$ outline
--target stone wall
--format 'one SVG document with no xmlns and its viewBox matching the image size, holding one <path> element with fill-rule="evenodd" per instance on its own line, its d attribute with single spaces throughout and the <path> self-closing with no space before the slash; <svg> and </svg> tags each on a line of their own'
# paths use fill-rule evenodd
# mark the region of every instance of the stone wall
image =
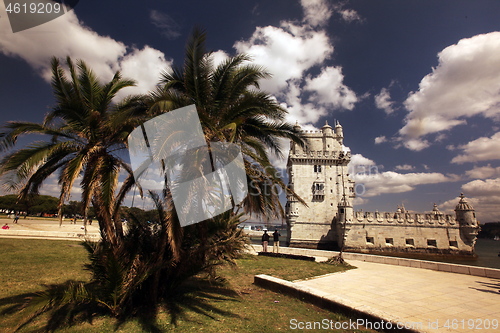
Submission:
<svg viewBox="0 0 500 333">
<path fill-rule="evenodd" d="M 398 224 L 398 225 L 383 223 L 358 223 L 347 224 L 345 249 L 387 252 L 408 252 L 473 254 L 473 247 L 465 243 L 460 236 L 460 226 L 420 225 Z"/>
</svg>

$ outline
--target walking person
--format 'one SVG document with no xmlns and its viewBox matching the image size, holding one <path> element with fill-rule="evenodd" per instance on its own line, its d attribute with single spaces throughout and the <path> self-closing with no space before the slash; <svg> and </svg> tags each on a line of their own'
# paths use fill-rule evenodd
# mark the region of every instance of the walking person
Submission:
<svg viewBox="0 0 500 333">
<path fill-rule="evenodd" d="M 17 213 L 16 212 L 13 223 L 17 224 L 19 219 L 19 214 Z"/>
<path fill-rule="evenodd" d="M 281 236 L 277 229 L 276 229 L 274 233 L 273 234 L 273 252 L 279 253 L 279 237 Z"/>
<path fill-rule="evenodd" d="M 262 240 L 263 252 L 267 252 L 267 248 L 270 237 L 268 233 L 267 234 L 267 229 L 264 229 L 264 234 L 262 236 Z"/>
</svg>

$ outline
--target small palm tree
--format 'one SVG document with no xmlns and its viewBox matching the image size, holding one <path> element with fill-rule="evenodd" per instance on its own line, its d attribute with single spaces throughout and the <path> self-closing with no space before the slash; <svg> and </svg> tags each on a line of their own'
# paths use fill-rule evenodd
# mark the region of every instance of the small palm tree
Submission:
<svg viewBox="0 0 500 333">
<path fill-rule="evenodd" d="M 57 58 L 52 59 L 52 87 L 55 95 L 56 103 L 51 112 L 46 115 L 43 123 L 21 122 L 16 121 L 8 122 L 0 133 L 0 148 L 5 151 L 12 148 L 21 135 L 38 134 L 49 136 L 50 140 L 35 142 L 22 149 L 9 153 L 0 161 L 0 174 L 12 189 L 18 190 L 22 199 L 33 194 L 37 194 L 44 181 L 54 173 L 59 172 L 59 182 L 61 186 L 59 202 L 59 218 L 62 223 L 62 208 L 65 201 L 69 198 L 71 190 L 77 179 L 81 176 L 82 200 L 85 211 L 93 203 L 104 240 L 116 245 L 118 238 L 123 236 L 122 224 L 117 217 L 119 207 L 125 195 L 134 183 L 131 169 L 123 160 L 120 150 L 124 148 L 127 136 L 142 119 L 146 109 L 140 96 L 129 97 L 117 104 L 113 100 L 120 90 L 134 85 L 134 81 L 123 78 L 118 71 L 108 83 L 101 83 L 89 67 L 81 60 L 75 65 L 68 56 L 66 62 L 69 72 L 69 79 Z M 121 170 L 125 171 L 128 176 L 117 195 L 118 178 Z"/>
</svg>

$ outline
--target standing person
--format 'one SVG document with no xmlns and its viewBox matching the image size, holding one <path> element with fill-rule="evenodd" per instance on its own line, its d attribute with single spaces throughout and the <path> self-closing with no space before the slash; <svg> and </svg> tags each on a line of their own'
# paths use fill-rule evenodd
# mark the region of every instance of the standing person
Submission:
<svg viewBox="0 0 500 333">
<path fill-rule="evenodd" d="M 263 252 L 267 252 L 267 248 L 270 237 L 268 233 L 267 235 L 267 229 L 264 229 L 264 234 L 262 236 L 262 240 Z"/>
<path fill-rule="evenodd" d="M 13 223 L 14 222 L 16 224 L 17 224 L 19 219 L 19 215 L 20 214 L 16 213 L 14 219 Z"/>
<path fill-rule="evenodd" d="M 276 229 L 274 233 L 273 234 L 273 251 L 274 253 L 276 248 L 276 253 L 279 253 L 279 237 L 281 236 L 277 229 Z"/>
</svg>

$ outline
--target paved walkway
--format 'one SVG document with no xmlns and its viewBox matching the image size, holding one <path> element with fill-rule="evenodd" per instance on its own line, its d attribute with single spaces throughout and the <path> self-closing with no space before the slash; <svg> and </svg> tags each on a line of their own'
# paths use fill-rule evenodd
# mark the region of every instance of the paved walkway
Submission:
<svg viewBox="0 0 500 333">
<path fill-rule="evenodd" d="M 435 333 L 442 332 L 500 332 L 500 280 L 482 277 L 435 271 L 424 269 L 350 260 L 347 262 L 359 268 L 340 273 L 335 273 L 303 281 L 296 281 L 297 284 L 312 288 L 328 293 L 330 299 L 356 309 L 373 314 L 385 320 L 396 322 L 418 331 Z"/>
<path fill-rule="evenodd" d="M 13 219 L 0 218 L 0 225 L 2 226 L 7 223 L 9 227 L 9 230 L 0 229 L 0 237 L 17 238 L 34 238 L 76 240 L 80 240 L 87 236 L 94 238 L 99 238 L 99 228 L 96 221 L 91 225 L 87 225 L 87 235 L 85 235 L 83 224 L 83 220 L 79 219 L 75 225 L 68 219 L 64 220 L 62 225 L 60 226 L 58 220 L 46 219 L 25 219 L 21 217 L 17 223 L 13 223 Z"/>
</svg>

